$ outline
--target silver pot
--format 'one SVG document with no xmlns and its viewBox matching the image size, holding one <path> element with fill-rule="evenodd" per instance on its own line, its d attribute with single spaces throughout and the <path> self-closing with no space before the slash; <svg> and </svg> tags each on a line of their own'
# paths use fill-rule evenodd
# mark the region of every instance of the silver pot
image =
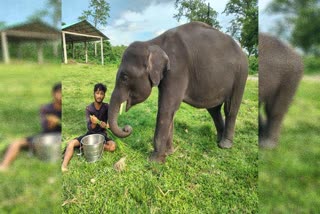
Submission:
<svg viewBox="0 0 320 214">
<path fill-rule="evenodd" d="M 85 159 L 89 162 L 93 162 L 97 161 L 101 157 L 103 150 L 105 139 L 103 135 L 99 134 L 90 134 L 92 135 L 88 135 L 83 138 L 82 138 L 81 142 L 83 149 Z"/>
<path fill-rule="evenodd" d="M 61 134 L 59 133 L 48 133 L 46 134 L 42 134 L 35 137 L 34 136 L 33 142 L 35 153 L 38 158 L 44 161 L 49 162 L 56 162 L 61 159 Z"/>
</svg>

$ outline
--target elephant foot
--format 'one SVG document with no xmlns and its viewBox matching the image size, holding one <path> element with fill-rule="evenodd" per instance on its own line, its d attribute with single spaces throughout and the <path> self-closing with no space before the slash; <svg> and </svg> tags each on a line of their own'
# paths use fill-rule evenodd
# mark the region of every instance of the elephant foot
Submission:
<svg viewBox="0 0 320 214">
<path fill-rule="evenodd" d="M 174 147 L 169 147 L 171 148 L 167 148 L 166 155 L 170 155 L 174 153 L 175 151 Z"/>
<path fill-rule="evenodd" d="M 165 163 L 166 157 L 166 155 L 161 155 L 158 153 L 157 152 L 153 152 L 150 157 L 149 160 L 150 161 L 160 163 Z"/>
<path fill-rule="evenodd" d="M 231 140 L 227 139 L 222 139 L 218 144 L 219 147 L 223 149 L 227 149 L 231 148 L 233 144 Z"/>
<path fill-rule="evenodd" d="M 259 147 L 263 149 L 273 149 L 277 147 L 277 142 L 274 140 L 263 138 L 261 139 L 259 139 Z"/>
</svg>

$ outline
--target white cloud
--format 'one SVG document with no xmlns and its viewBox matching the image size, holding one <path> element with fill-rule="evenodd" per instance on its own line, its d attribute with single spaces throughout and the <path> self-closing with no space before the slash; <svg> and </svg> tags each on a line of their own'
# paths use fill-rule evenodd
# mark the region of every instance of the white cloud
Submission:
<svg viewBox="0 0 320 214">
<path fill-rule="evenodd" d="M 143 11 L 141 13 L 133 11 L 128 10 L 121 13 L 118 19 L 114 21 L 103 31 L 110 39 L 111 45 L 119 45 L 121 44 L 128 45 L 134 41 L 139 40 L 148 40 L 153 38 L 159 35 L 166 30 L 178 25 L 178 22 L 172 17 L 175 12 L 174 5 L 172 4 L 152 4 Z"/>
<path fill-rule="evenodd" d="M 167 30 L 187 22 L 187 20 L 183 18 L 178 22 L 173 16 L 176 12 L 173 1 L 170 3 L 164 2 L 160 3 L 156 3 L 156 1 L 151 1 L 152 3 L 145 7 L 143 11 L 133 10 L 126 10 L 121 12 L 115 17 L 119 17 L 112 21 L 108 27 L 104 30 L 102 30 L 110 39 L 111 45 L 122 45 L 120 44 L 128 45 L 134 41 L 145 41 L 153 38 L 159 35 Z M 225 31 L 226 27 L 229 23 L 231 17 L 226 17 L 225 14 L 221 14 L 224 10 L 226 3 L 230 0 L 210 0 L 210 6 L 212 7 L 219 13 L 218 20 L 223 27 L 223 31 Z"/>
</svg>

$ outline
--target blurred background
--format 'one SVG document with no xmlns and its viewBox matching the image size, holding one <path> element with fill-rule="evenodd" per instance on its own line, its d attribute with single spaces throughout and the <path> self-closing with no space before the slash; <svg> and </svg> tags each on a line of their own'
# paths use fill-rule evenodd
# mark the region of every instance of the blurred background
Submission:
<svg viewBox="0 0 320 214">
<path fill-rule="evenodd" d="M 317 0 L 294 0 L 290 1 L 274 0 L 261 0 L 259 3 L 259 31 L 273 35 L 291 46 L 302 56 L 304 63 L 304 76 L 301 82 L 288 112 L 285 117 L 278 146 L 276 149 L 270 151 L 264 150 L 260 150 L 259 159 L 259 209 L 261 213 L 318 213 L 320 210 L 320 161 L 319 157 L 320 151 L 319 143 L 320 131 L 320 45 L 320 2 Z"/>
<path fill-rule="evenodd" d="M 41 132 L 40 107 L 53 101 L 52 92 L 53 85 L 60 81 L 61 66 L 60 41 L 61 0 L 46 0 L 42 1 L 32 0 L 28 1 L 18 0 L 7 2 L 1 1 L 0 10 L 0 84 L 0 160 L 1 162 L 9 146 L 18 139 L 23 139 L 29 136 L 36 135 Z M 53 164 L 42 161 L 27 148 L 21 150 L 16 159 L 7 170 L 0 170 L 0 213 L 60 213 L 61 188 L 59 164 Z"/>
</svg>

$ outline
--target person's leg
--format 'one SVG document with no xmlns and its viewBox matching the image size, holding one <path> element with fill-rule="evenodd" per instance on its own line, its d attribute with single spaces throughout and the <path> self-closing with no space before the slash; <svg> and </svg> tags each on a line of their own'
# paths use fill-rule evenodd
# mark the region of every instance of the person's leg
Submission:
<svg viewBox="0 0 320 214">
<path fill-rule="evenodd" d="M 27 139 L 28 138 L 24 138 L 16 140 L 9 146 L 9 147 L 5 154 L 4 158 L 0 165 L 0 171 L 4 171 L 7 170 L 10 165 L 16 158 L 22 148 L 25 147 L 29 146 Z"/>
<path fill-rule="evenodd" d="M 74 147 L 76 147 L 80 146 L 80 142 L 76 139 L 74 139 L 70 141 L 67 145 L 67 146 L 64 157 L 63 162 L 62 164 L 61 169 L 63 172 L 68 171 L 68 167 L 67 169 L 68 164 L 72 157 L 74 152 Z"/>
<path fill-rule="evenodd" d="M 114 141 L 110 140 L 109 139 L 106 143 L 105 145 L 104 143 L 104 150 L 106 151 L 110 151 L 111 152 L 115 151 L 116 147 L 116 145 Z"/>
</svg>

